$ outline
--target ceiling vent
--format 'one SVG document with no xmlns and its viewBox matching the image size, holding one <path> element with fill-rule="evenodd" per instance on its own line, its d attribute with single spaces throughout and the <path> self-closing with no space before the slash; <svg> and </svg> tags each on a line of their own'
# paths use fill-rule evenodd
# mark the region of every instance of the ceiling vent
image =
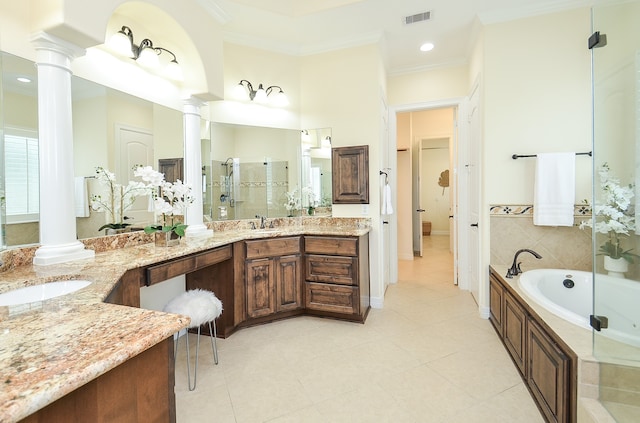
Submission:
<svg viewBox="0 0 640 423">
<path fill-rule="evenodd" d="M 403 17 L 403 21 L 405 25 L 414 24 L 419 22 L 428 21 L 431 19 L 432 12 L 431 11 L 427 11 L 425 12 Z"/>
</svg>

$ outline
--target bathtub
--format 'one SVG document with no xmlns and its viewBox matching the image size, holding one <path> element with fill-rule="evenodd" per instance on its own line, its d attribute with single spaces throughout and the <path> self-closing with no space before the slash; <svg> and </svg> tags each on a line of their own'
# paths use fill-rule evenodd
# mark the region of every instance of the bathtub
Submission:
<svg viewBox="0 0 640 423">
<path fill-rule="evenodd" d="M 593 311 L 593 282 L 592 273 L 583 271 L 558 269 L 537 269 L 522 273 L 518 281 L 518 285 L 529 298 L 554 314 L 563 319 L 586 329 L 591 329 L 589 318 Z M 640 309 L 637 305 L 640 300 L 640 282 L 598 274 L 596 284 L 597 307 L 596 314 L 608 317 L 608 328 L 599 332 L 604 336 L 624 343 L 640 347 Z"/>
</svg>

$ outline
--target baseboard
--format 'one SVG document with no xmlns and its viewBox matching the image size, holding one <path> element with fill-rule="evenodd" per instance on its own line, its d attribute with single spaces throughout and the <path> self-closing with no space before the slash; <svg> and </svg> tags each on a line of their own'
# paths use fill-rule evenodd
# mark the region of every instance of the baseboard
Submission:
<svg viewBox="0 0 640 423">
<path fill-rule="evenodd" d="M 370 306 L 373 308 L 378 309 L 382 309 L 384 305 L 384 298 L 376 297 L 371 297 L 370 300 Z"/>
<path fill-rule="evenodd" d="M 414 255 L 412 254 L 410 255 L 398 255 L 398 259 L 400 260 L 404 260 L 413 261 L 414 259 Z"/>
<path fill-rule="evenodd" d="M 490 316 L 490 308 L 488 307 L 479 307 L 479 313 L 480 317 L 484 319 L 488 319 Z"/>
</svg>

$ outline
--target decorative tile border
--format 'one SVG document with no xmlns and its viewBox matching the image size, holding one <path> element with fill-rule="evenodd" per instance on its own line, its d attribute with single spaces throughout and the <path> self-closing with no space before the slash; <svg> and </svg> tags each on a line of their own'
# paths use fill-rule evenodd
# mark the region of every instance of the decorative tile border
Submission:
<svg viewBox="0 0 640 423">
<path fill-rule="evenodd" d="M 512 216 L 516 217 L 521 216 L 533 216 L 533 205 L 490 205 L 490 216 Z M 583 217 L 591 216 L 592 211 L 590 205 L 580 204 L 574 205 L 574 216 Z"/>
</svg>

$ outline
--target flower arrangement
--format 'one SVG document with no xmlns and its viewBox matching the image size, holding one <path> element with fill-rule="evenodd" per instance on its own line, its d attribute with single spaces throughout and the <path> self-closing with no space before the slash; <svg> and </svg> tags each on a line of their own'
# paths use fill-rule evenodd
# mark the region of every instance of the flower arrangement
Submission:
<svg viewBox="0 0 640 423">
<path fill-rule="evenodd" d="M 308 215 L 313 215 L 316 207 L 317 207 L 318 203 L 316 199 L 315 194 L 311 186 L 309 185 L 302 189 L 302 195 L 305 197 L 307 205 L 307 209 Z"/>
<path fill-rule="evenodd" d="M 293 217 L 294 211 L 300 208 L 300 197 L 298 193 L 298 189 L 297 188 L 294 190 L 286 193 L 287 200 L 284 205 L 288 212 L 288 217 Z"/>
<path fill-rule="evenodd" d="M 124 229 L 132 224 L 123 222 L 128 219 L 124 214 L 134 203 L 136 197 L 147 195 L 151 193 L 152 188 L 142 182 L 130 181 L 126 186 L 116 183 L 115 174 L 102 167 L 95 167 L 96 179 L 107 188 L 105 197 L 99 194 L 92 195 L 91 200 L 91 208 L 96 211 L 102 211 L 107 212 L 110 222 L 100 227 L 98 231 L 105 229 Z"/>
<path fill-rule="evenodd" d="M 185 185 L 180 179 L 173 183 L 164 180 L 164 174 L 154 170 L 149 166 L 137 168 L 135 175 L 141 177 L 143 181 L 149 182 L 149 186 L 160 188 L 155 193 L 154 204 L 154 208 L 157 224 L 148 226 L 144 228 L 144 232 L 149 234 L 156 232 L 170 232 L 174 233 L 179 237 L 184 236 L 187 225 L 177 216 L 184 216 L 186 210 L 190 204 L 194 202 L 195 198 L 192 194 L 191 186 Z"/>
<path fill-rule="evenodd" d="M 632 249 L 625 250 L 622 246 L 622 237 L 629 237 L 630 233 L 635 231 L 636 225 L 633 207 L 631 200 L 634 195 L 634 184 L 621 186 L 619 180 L 611 175 L 609 165 L 605 162 L 598 170 L 600 181 L 600 187 L 603 193 L 602 204 L 596 204 L 593 209 L 593 214 L 597 218 L 594 226 L 593 219 L 580 223 L 580 228 L 591 227 L 598 233 L 607 235 L 608 237 L 605 243 L 601 245 L 598 254 L 608 256 L 613 259 L 623 259 L 630 263 L 634 263 L 634 258 L 639 256 L 631 253 Z"/>
</svg>

